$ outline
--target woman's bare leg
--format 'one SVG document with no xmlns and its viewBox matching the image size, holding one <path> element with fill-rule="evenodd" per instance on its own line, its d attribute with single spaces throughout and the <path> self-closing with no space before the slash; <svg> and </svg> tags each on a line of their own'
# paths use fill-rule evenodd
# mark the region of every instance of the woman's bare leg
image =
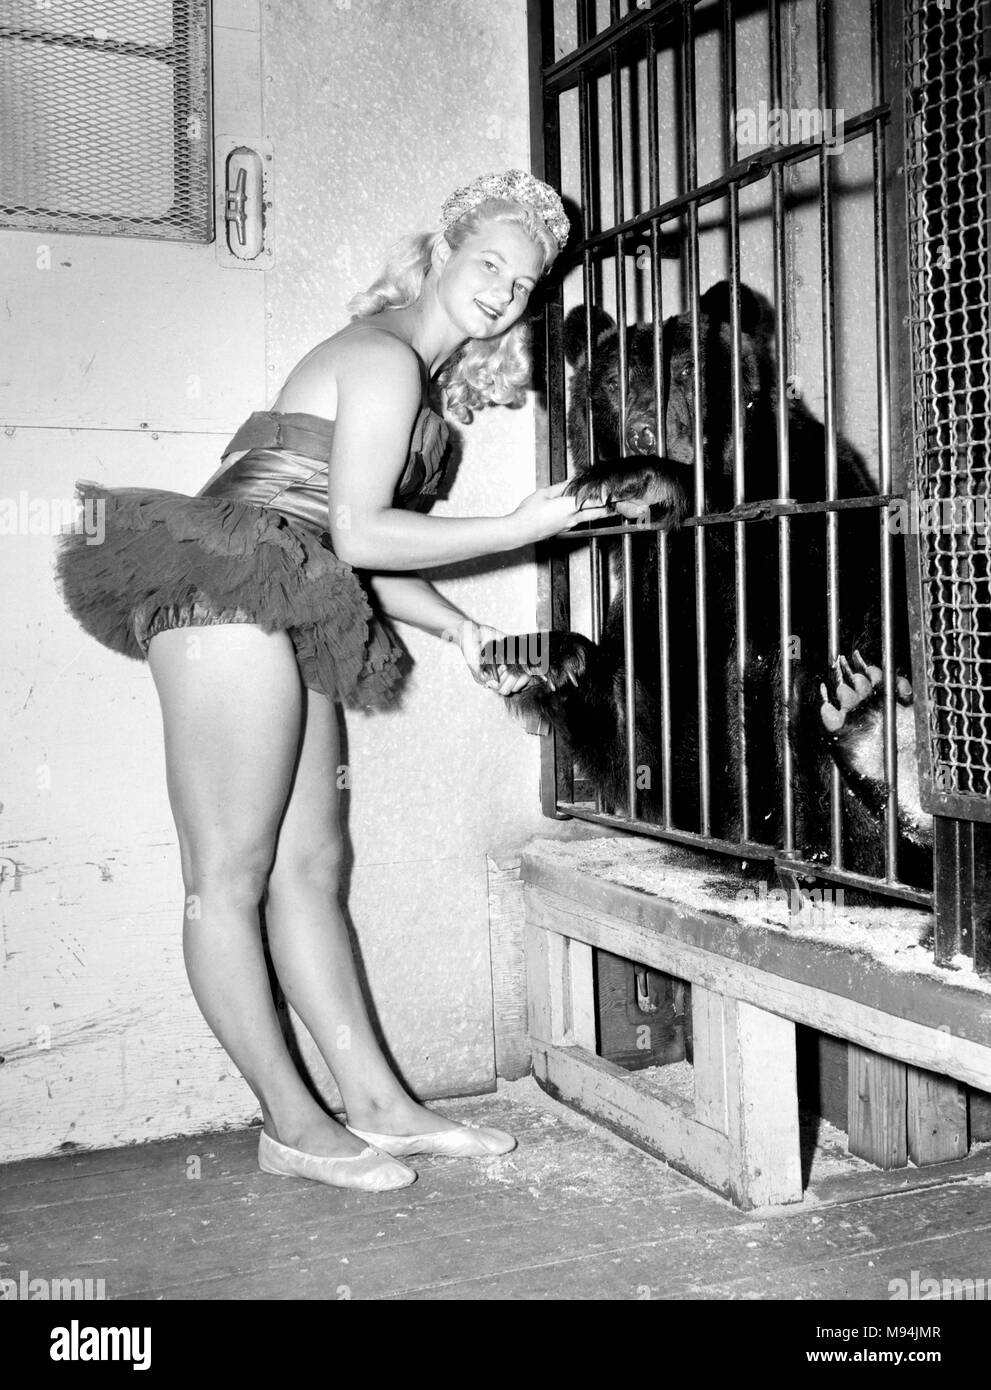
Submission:
<svg viewBox="0 0 991 1390">
<path fill-rule="evenodd" d="M 459 1127 L 416 1103 L 401 1086 L 381 1050 L 368 1017 L 339 900 L 340 835 L 337 781 L 340 747 L 337 713 L 330 701 L 315 691 L 305 691 L 306 708 L 299 762 L 280 831 L 266 907 L 269 946 L 282 989 L 310 1033 L 333 1074 L 341 1092 L 349 1123 L 377 1133 L 417 1134 Z"/>
<path fill-rule="evenodd" d="M 292 780 L 299 743 L 302 689 L 291 643 L 286 633 L 266 634 L 251 624 L 231 624 L 165 631 L 152 639 L 148 658 L 162 705 L 169 793 L 178 833 L 186 895 L 183 931 L 184 957 L 194 995 L 210 1026 L 258 1098 L 269 1135 L 285 1144 L 330 1156 L 358 1154 L 364 1145 L 326 1115 L 306 1088 L 286 1048 L 273 1003 L 260 935 L 259 905 L 275 855 L 279 826 Z M 326 829 L 329 837 L 337 834 L 336 823 Z"/>
</svg>

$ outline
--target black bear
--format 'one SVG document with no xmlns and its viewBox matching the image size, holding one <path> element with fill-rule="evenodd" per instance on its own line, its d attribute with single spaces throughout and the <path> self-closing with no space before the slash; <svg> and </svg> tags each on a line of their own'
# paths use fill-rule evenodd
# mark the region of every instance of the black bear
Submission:
<svg viewBox="0 0 991 1390">
<path fill-rule="evenodd" d="M 700 297 L 699 417 L 703 425 L 704 497 L 695 497 L 695 371 L 689 315 L 670 318 L 662 326 L 666 457 L 658 458 L 652 326 L 627 329 L 627 430 L 619 439 L 619 332 L 606 314 L 593 310 L 591 372 L 586 361 L 587 322 L 584 307 L 572 311 L 565 323 L 565 351 L 573 371 L 568 423 L 575 473 L 568 490 L 580 499 L 608 500 L 626 518 L 651 507 L 651 517 L 666 533 L 666 645 L 660 641 L 659 564 L 654 528 L 633 537 L 636 760 L 643 818 L 661 820 L 661 729 L 670 730 L 669 800 L 673 825 L 721 840 L 782 845 L 782 805 L 788 780 L 796 849 L 804 858 L 823 859 L 830 851 L 830 768 L 840 766 L 845 816 L 844 863 L 867 874 L 884 872 L 883 808 L 886 796 L 880 753 L 881 671 L 881 574 L 878 508 L 856 503 L 878 492 L 863 458 L 845 441 L 837 440 L 835 497 L 853 504 L 790 518 L 790 615 L 785 635 L 790 667 L 787 693 L 783 688 L 779 522 L 761 513 L 760 502 L 779 497 L 776 366 L 771 305 L 748 286 L 740 286 L 743 510 L 738 520 L 716 521 L 738 502 L 733 431 L 729 284 L 721 281 Z M 610 809 L 627 807 L 626 688 L 622 588 L 614 582 L 600 644 L 573 633 L 541 634 L 539 660 L 523 656 L 517 664 L 544 677 L 508 702 L 529 726 L 555 726 Z M 931 824 L 919 807 L 911 721 L 899 717 L 899 877 L 923 885 L 931 880 Z M 827 497 L 827 433 L 796 392 L 788 395 L 789 498 L 796 503 L 823 503 Z M 895 551 L 893 612 L 898 712 L 911 703 L 903 557 Z M 829 636 L 834 624 L 845 659 L 831 665 Z M 586 424 L 590 399 L 597 457 L 589 459 Z M 668 672 L 666 709 L 660 702 L 662 660 Z M 512 646 L 493 653 L 494 661 L 512 664 Z M 837 581 L 830 597 L 827 582 L 831 552 Z M 700 602 L 696 576 L 702 568 L 705 582 Z M 701 773 L 704 748 L 710 774 Z"/>
</svg>

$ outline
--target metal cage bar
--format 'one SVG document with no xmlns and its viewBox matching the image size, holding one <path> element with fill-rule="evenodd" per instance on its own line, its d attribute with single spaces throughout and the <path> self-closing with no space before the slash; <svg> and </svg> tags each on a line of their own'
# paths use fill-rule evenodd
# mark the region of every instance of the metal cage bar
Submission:
<svg viewBox="0 0 991 1390">
<path fill-rule="evenodd" d="M 698 766 L 701 836 L 711 835 L 711 779 L 709 745 L 709 704 L 706 656 L 708 650 L 706 600 L 706 531 L 700 526 L 695 531 L 696 636 L 698 660 Z M 688 197 L 687 294 L 690 315 L 693 364 L 693 391 L 692 396 L 696 511 L 700 516 L 705 510 L 706 489 L 701 401 L 701 354 L 698 203 Z M 689 191 L 697 184 L 697 153 L 694 27 L 695 10 L 692 0 L 685 0 L 682 12 L 682 39 L 683 125 L 685 176 Z"/>
<path fill-rule="evenodd" d="M 734 505 L 739 507 L 745 502 L 743 390 L 740 308 L 740 231 L 739 188 L 732 183 L 728 189 L 730 281 L 730 319 Z M 746 522 L 734 522 L 734 597 L 737 646 L 736 650 L 738 769 L 738 790 L 740 810 L 740 838 L 746 841 L 751 838 L 750 798 L 748 768 L 748 743 L 746 729 L 747 571 Z M 738 146 L 735 115 L 737 104 L 735 29 L 730 0 L 723 0 L 722 15 L 724 121 L 730 167 L 738 162 Z"/>
<path fill-rule="evenodd" d="M 563 349 L 563 287 L 558 280 L 547 296 L 543 311 L 543 335 L 547 425 L 547 468 L 540 482 L 555 483 L 567 477 L 568 447 L 566 421 L 566 388 Z M 534 166 L 550 183 L 561 183 L 561 137 L 559 101 L 543 89 L 541 56 L 553 50 L 553 8 L 534 4 L 528 12 L 531 48 L 536 50 L 531 76 L 535 110 L 540 112 L 539 124 L 535 121 L 531 136 Z M 558 552 L 548 553 L 538 568 L 538 598 L 546 626 L 556 629 L 570 626 L 570 582 L 567 559 Z M 541 804 L 543 815 L 556 818 L 559 795 L 573 799 L 573 767 L 569 755 L 552 732 L 541 748 Z"/>
<path fill-rule="evenodd" d="M 779 642 L 780 646 L 780 674 L 778 696 L 781 710 L 779 755 L 781 768 L 782 860 L 790 860 L 796 856 L 793 781 L 794 777 L 790 695 L 793 678 L 791 642 L 792 622 L 791 593 L 791 525 L 789 515 L 780 515 L 777 520 Z M 776 440 L 778 460 L 778 490 L 780 499 L 790 497 L 790 444 L 787 408 L 788 376 L 788 327 L 785 230 L 784 223 L 784 165 L 779 163 L 771 169 L 774 302 L 776 354 Z M 782 99 L 782 73 L 780 0 L 768 0 L 768 20 L 770 55 L 771 100 L 774 107 L 780 107 Z"/>
<path fill-rule="evenodd" d="M 820 222 L 820 247 L 823 288 L 822 293 L 824 416 L 826 438 L 826 496 L 829 501 L 838 497 L 838 468 L 836 414 L 833 241 L 832 189 L 829 153 L 824 145 L 819 152 Z M 828 512 L 826 520 L 828 635 L 830 661 L 836 661 L 840 655 L 839 533 L 837 514 Z M 829 33 L 826 17 L 826 0 L 816 0 L 817 87 L 820 110 L 831 107 L 831 90 L 829 64 Z M 834 763 L 830 770 L 830 844 L 831 866 L 842 868 L 843 850 L 842 790 L 839 769 Z"/>
<path fill-rule="evenodd" d="M 624 680 L 627 804 L 630 819 L 637 819 L 638 802 L 636 742 L 636 672 L 634 642 L 634 572 L 633 535 L 627 530 L 622 539 L 622 565 Z M 619 402 L 619 437 L 621 450 L 626 446 L 628 418 L 627 379 L 627 292 L 623 237 L 617 235 L 614 252 Z M 614 225 L 621 225 L 625 217 L 624 160 L 622 117 L 623 113 L 622 92 L 617 50 L 614 46 L 609 49 L 610 109 Z M 618 7 L 613 4 L 614 24 L 618 16 Z"/>
<path fill-rule="evenodd" d="M 670 625 L 669 558 L 666 534 L 659 532 L 655 538 L 657 562 L 658 640 L 658 710 L 661 733 L 661 812 L 663 825 L 669 829 L 672 824 L 671 710 L 670 701 Z M 650 224 L 651 286 L 651 308 L 653 329 L 654 403 L 657 448 L 661 458 L 667 455 L 666 406 L 663 391 L 663 289 L 661 268 L 660 224 L 655 218 Z M 651 207 L 656 207 L 660 200 L 657 58 L 657 30 L 651 26 L 647 31 L 648 175 L 648 198 Z"/>
<path fill-rule="evenodd" d="M 872 166 L 873 180 L 876 366 L 878 387 L 878 492 L 885 495 L 892 492 L 891 429 L 891 398 L 888 309 L 889 295 L 886 160 L 885 130 L 879 120 L 872 130 Z M 889 884 L 898 880 L 898 776 L 895 715 L 894 613 L 893 608 L 894 562 L 889 514 L 883 506 L 878 512 L 881 584 L 883 703 L 883 762 L 887 793 L 885 803 L 885 879 Z M 883 102 L 885 95 L 884 38 L 880 0 L 871 0 L 871 76 L 874 102 Z"/>
</svg>

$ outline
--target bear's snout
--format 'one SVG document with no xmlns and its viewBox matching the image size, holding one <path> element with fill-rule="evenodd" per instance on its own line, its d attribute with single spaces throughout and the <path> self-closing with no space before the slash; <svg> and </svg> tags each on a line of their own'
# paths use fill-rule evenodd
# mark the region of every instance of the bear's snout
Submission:
<svg viewBox="0 0 991 1390">
<path fill-rule="evenodd" d="M 656 455 L 657 451 L 656 434 L 652 422 L 631 422 L 627 428 L 627 446 L 632 453 L 644 455 Z"/>
</svg>

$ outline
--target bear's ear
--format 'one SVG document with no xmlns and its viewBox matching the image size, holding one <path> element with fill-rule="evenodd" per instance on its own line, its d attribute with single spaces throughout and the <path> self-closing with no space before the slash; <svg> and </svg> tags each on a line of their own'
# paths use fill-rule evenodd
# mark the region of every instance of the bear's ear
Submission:
<svg viewBox="0 0 991 1390">
<path fill-rule="evenodd" d="M 773 308 L 766 298 L 746 285 L 740 284 L 740 311 L 741 331 L 752 337 L 766 337 L 773 334 Z M 730 324 L 730 282 L 722 281 L 714 285 L 700 298 L 700 310 L 716 324 Z"/>
<path fill-rule="evenodd" d="M 578 305 L 569 312 L 564 321 L 564 344 L 566 361 L 573 367 L 579 367 L 584 364 L 586 351 L 586 305 Z M 615 323 L 606 311 L 593 305 L 591 311 L 591 318 L 593 349 L 607 333 L 615 330 Z"/>
<path fill-rule="evenodd" d="M 699 307 L 701 313 L 706 315 L 716 325 L 729 322 L 730 316 L 730 286 L 728 281 L 721 281 L 710 287 L 701 297 Z M 741 295 L 741 314 L 742 312 L 742 293 Z"/>
<path fill-rule="evenodd" d="M 746 285 L 740 284 L 740 310 L 742 331 L 754 338 L 772 339 L 774 331 L 774 308 L 766 297 Z"/>
</svg>

